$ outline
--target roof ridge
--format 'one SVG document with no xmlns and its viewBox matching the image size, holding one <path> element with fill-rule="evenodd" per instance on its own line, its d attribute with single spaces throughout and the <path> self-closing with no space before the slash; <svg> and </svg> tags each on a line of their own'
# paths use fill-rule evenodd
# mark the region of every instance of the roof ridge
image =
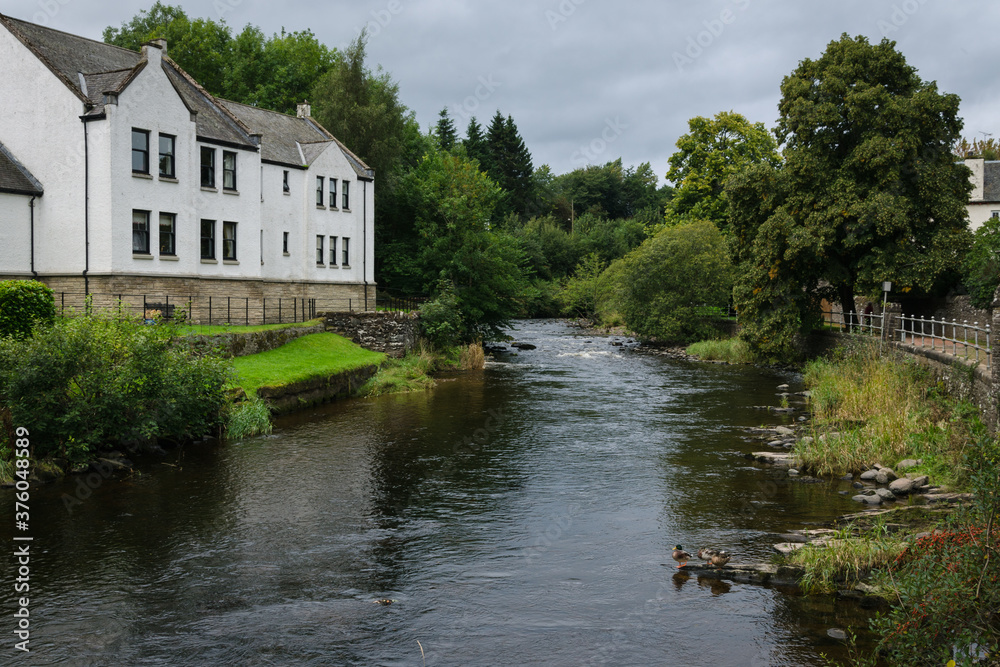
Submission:
<svg viewBox="0 0 1000 667">
<path fill-rule="evenodd" d="M 254 136 L 254 132 L 213 95 L 209 92 L 189 74 L 168 56 L 164 55 L 161 59 L 171 66 L 189 83 L 195 87 L 197 91 L 204 95 L 212 104 L 216 108 L 226 117 L 235 123 L 239 129 L 249 136 Z"/>
<path fill-rule="evenodd" d="M 0 22 L 13 35 L 44 65 L 68 88 L 85 104 L 90 104 L 91 100 L 78 87 L 75 83 L 70 80 L 52 64 L 50 60 L 41 53 L 32 40 L 31 40 L 12 22 L 25 23 L 39 27 L 43 27 L 0 14 Z"/>
<path fill-rule="evenodd" d="M 95 43 L 103 46 L 125 51 L 141 57 L 141 53 L 132 49 L 109 43 L 66 31 L 53 28 L 37 23 L 33 23 L 27 20 L 15 18 L 11 16 L 0 13 L 0 19 L 5 19 L 34 26 L 42 29 Z"/>
</svg>

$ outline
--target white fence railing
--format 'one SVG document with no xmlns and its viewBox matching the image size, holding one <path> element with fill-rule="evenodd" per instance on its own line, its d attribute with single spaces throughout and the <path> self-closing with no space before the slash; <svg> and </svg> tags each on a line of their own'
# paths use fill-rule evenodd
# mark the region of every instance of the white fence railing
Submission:
<svg viewBox="0 0 1000 667">
<path fill-rule="evenodd" d="M 885 315 L 872 313 L 846 313 L 835 311 L 826 311 L 822 313 L 825 324 L 835 329 L 847 330 L 857 332 L 861 332 L 881 336 L 884 326 Z"/>
<path fill-rule="evenodd" d="M 965 321 L 960 323 L 955 320 L 950 322 L 940 319 L 900 315 L 897 323 L 895 340 L 918 347 L 935 349 L 949 354 L 978 362 L 985 361 L 987 368 L 991 368 L 991 329 L 989 325 L 982 326 L 977 322 L 969 323 Z"/>
</svg>

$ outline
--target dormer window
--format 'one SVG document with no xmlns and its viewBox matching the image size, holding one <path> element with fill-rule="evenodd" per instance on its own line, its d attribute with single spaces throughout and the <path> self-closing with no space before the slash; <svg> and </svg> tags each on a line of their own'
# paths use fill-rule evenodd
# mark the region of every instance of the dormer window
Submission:
<svg viewBox="0 0 1000 667">
<path fill-rule="evenodd" d="M 132 131 L 132 169 L 133 173 L 149 174 L 149 131 L 133 128 Z"/>
</svg>

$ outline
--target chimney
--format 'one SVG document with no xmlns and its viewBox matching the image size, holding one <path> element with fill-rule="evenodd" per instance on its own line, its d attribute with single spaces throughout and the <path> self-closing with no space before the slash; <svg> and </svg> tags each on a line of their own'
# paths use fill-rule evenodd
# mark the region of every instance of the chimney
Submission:
<svg viewBox="0 0 1000 667">
<path fill-rule="evenodd" d="M 967 158 L 964 162 L 967 167 L 969 167 L 972 172 L 970 179 L 973 185 L 973 190 L 970 195 L 970 201 L 984 201 L 985 197 L 985 160 L 982 158 Z"/>
<path fill-rule="evenodd" d="M 311 116 L 311 107 L 307 100 L 297 105 L 297 118 L 307 118 Z"/>
<path fill-rule="evenodd" d="M 166 39 L 159 38 L 150 41 L 143 44 L 141 50 L 143 58 L 152 65 L 158 65 L 161 61 L 161 57 L 166 54 Z"/>
</svg>

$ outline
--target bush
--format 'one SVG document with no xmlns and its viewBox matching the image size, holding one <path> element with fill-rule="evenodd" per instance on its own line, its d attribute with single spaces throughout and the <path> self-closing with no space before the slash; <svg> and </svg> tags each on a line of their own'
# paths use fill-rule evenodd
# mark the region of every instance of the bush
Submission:
<svg viewBox="0 0 1000 667">
<path fill-rule="evenodd" d="M 40 282 L 23 280 L 0 281 L 0 337 L 12 336 L 16 338 L 24 338 L 30 335 L 36 325 L 51 325 L 55 318 L 54 296 L 52 290 Z"/>
<path fill-rule="evenodd" d="M 205 435 L 219 424 L 229 400 L 224 387 L 231 374 L 229 362 L 212 357 L 192 357 L 174 344 L 172 327 L 142 325 L 136 320 L 95 315 L 59 320 L 50 328 L 36 329 L 32 337 L 22 340 L 0 338 L 0 403 L 8 410 L 12 425 L 29 427 L 36 457 L 53 454 L 81 460 L 100 447 L 131 446 L 159 438 L 181 441 Z"/>
<path fill-rule="evenodd" d="M 462 322 L 462 314 L 453 285 L 447 282 L 440 285 L 438 295 L 432 300 L 420 305 L 420 320 L 423 335 L 437 347 L 442 348 L 455 346 L 462 340 L 466 333 Z"/>
<path fill-rule="evenodd" d="M 228 414 L 226 422 L 226 437 L 230 440 L 239 440 L 258 435 L 272 433 L 273 427 L 270 418 L 271 414 L 268 404 L 261 398 L 254 396 L 241 403 L 232 406 Z"/>
<path fill-rule="evenodd" d="M 976 308 L 987 309 L 991 307 L 994 295 L 1000 282 L 1000 218 L 992 218 L 975 231 L 973 243 L 962 264 L 963 282 L 970 296 L 971 304 Z"/>
</svg>

